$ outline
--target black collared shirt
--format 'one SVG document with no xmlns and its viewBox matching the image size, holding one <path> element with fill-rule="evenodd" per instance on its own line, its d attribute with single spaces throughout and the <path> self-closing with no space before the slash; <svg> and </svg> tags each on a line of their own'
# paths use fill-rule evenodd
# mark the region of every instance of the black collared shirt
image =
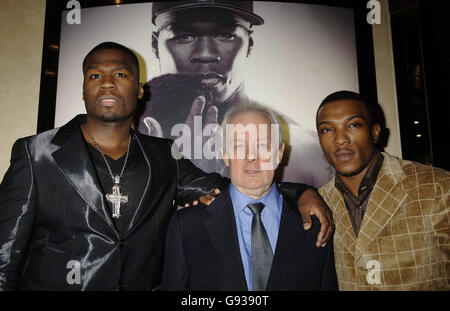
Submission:
<svg viewBox="0 0 450 311">
<path fill-rule="evenodd" d="M 125 169 L 120 182 L 120 191 L 122 195 L 128 195 L 128 203 L 122 203 L 120 209 L 121 217 L 117 218 L 112 218 L 119 233 L 122 235 L 126 232 L 140 202 L 148 179 L 148 166 L 136 139 L 133 134 L 132 136 L 129 155 Z M 104 198 L 109 208 L 110 216 L 112 217 L 112 203 L 106 199 L 106 194 L 111 194 L 114 183 L 110 175 L 109 171 L 103 158 L 96 148 L 86 143 L 92 160 L 94 165 L 104 194 Z M 110 166 L 114 176 L 120 175 L 126 156 L 125 154 L 120 158 L 115 160 L 106 155 L 105 156 Z"/>
<path fill-rule="evenodd" d="M 384 157 L 377 149 L 376 154 L 370 163 L 368 169 L 361 182 L 358 191 L 358 197 L 354 196 L 345 186 L 336 173 L 335 180 L 335 187 L 342 193 L 351 222 L 356 236 L 358 236 L 362 222 L 368 203 L 370 194 L 372 191 L 383 163 Z"/>
</svg>

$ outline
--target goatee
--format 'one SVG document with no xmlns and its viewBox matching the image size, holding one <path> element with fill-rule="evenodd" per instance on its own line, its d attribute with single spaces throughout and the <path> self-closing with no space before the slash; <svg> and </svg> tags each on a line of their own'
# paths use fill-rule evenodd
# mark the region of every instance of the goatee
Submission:
<svg viewBox="0 0 450 311">
<path fill-rule="evenodd" d="M 109 123 L 121 122 L 129 119 L 133 117 L 135 112 L 136 111 L 133 111 L 126 115 L 118 115 L 114 113 L 109 115 L 97 115 L 95 116 L 98 120 Z"/>
<path fill-rule="evenodd" d="M 364 170 L 366 166 L 361 166 L 361 167 L 354 171 L 348 173 L 342 172 L 341 173 L 339 170 L 338 175 L 345 177 L 350 177 L 355 176 L 359 174 Z"/>
</svg>

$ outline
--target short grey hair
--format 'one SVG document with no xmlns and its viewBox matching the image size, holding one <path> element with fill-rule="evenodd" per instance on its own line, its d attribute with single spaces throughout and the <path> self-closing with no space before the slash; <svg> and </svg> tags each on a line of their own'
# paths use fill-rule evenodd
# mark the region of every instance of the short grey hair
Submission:
<svg viewBox="0 0 450 311">
<path fill-rule="evenodd" d="M 282 124 L 279 117 L 277 115 L 274 110 L 266 106 L 253 101 L 245 104 L 240 104 L 233 106 L 226 112 L 222 121 L 221 126 L 223 142 L 222 147 L 225 152 L 226 148 L 226 125 L 230 124 L 231 119 L 242 113 L 253 112 L 260 113 L 266 115 L 272 124 L 278 125 L 279 133 L 279 148 L 283 142 L 282 138 Z"/>
</svg>

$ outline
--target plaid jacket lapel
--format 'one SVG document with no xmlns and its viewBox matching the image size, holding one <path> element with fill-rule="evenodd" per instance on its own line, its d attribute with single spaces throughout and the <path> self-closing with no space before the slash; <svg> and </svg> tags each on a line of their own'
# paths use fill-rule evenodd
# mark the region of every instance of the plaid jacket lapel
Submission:
<svg viewBox="0 0 450 311">
<path fill-rule="evenodd" d="M 389 222 L 400 206 L 405 199 L 407 195 L 403 190 L 401 182 L 406 176 L 396 158 L 383 153 L 384 161 L 375 185 L 370 197 L 357 240 L 356 247 L 356 253 L 355 260 L 357 261 L 365 251 L 370 243 L 372 243 Z"/>
<path fill-rule="evenodd" d="M 345 204 L 342 194 L 336 189 L 335 184 L 335 179 L 333 178 L 329 183 L 322 188 L 320 192 L 324 199 L 328 204 L 333 213 L 333 217 L 335 224 L 335 233 L 334 237 L 335 241 L 334 243 L 337 244 L 342 245 L 347 248 L 350 253 L 354 254 L 354 250 L 356 242 L 356 236 L 353 229 Z"/>
</svg>

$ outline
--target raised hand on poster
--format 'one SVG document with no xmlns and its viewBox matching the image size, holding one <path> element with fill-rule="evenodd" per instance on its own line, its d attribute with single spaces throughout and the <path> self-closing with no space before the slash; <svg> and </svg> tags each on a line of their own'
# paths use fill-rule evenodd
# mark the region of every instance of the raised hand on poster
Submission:
<svg viewBox="0 0 450 311">
<path fill-rule="evenodd" d="M 202 82 L 203 76 L 196 74 L 168 74 L 154 78 L 147 84 L 151 98 L 146 103 L 145 111 L 139 119 L 138 130 L 142 133 L 153 136 L 171 138 L 180 146 L 180 151 L 184 157 L 192 160 L 194 164 L 206 171 L 220 171 L 220 166 L 224 166 L 221 160 L 217 161 L 213 157 L 211 151 L 209 156 L 205 155 L 204 150 L 211 150 L 220 151 L 221 136 L 216 136 L 219 128 L 218 119 L 218 109 L 214 102 L 213 97 Z"/>
<path fill-rule="evenodd" d="M 218 110 L 216 106 L 212 104 L 206 105 L 206 101 L 205 96 L 201 95 L 196 97 L 193 102 L 185 123 L 190 129 L 190 133 L 194 133 L 194 135 L 198 136 L 202 136 L 202 140 L 203 144 L 211 137 L 206 137 L 202 134 L 204 129 L 209 125 L 218 126 Z M 202 121 L 202 130 L 200 134 L 195 128 L 196 125 L 195 118 L 200 116 L 204 116 L 201 121 Z"/>
</svg>

